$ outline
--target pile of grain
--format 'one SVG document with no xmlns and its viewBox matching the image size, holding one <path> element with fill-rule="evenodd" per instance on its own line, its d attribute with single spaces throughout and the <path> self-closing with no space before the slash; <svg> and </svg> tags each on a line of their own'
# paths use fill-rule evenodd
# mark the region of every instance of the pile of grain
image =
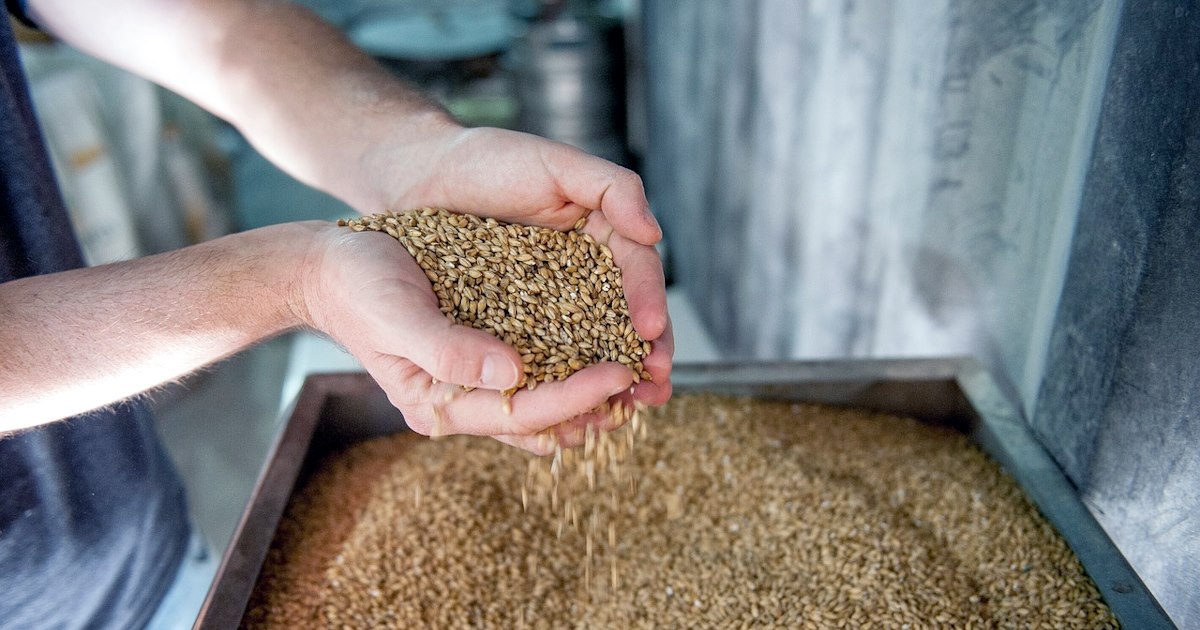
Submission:
<svg viewBox="0 0 1200 630">
<path fill-rule="evenodd" d="M 529 456 L 482 438 L 454 438 L 433 442 L 406 434 L 360 445 L 328 463 L 294 499 L 275 541 L 245 620 L 248 627 L 590 627 L 964 627 L 1105 628 L 1117 625 L 1071 552 L 998 466 L 956 433 L 905 419 L 803 404 L 773 403 L 705 396 L 680 396 L 646 418 L 651 431 L 624 460 L 624 474 L 638 483 L 611 516 L 617 535 L 598 537 L 593 562 L 598 573 L 619 559 L 617 588 L 604 578 L 587 589 L 582 527 L 554 537 L 558 516 L 540 502 L 523 511 L 520 495 Z"/>
<path fill-rule="evenodd" d="M 638 336 L 630 320 L 620 272 L 608 247 L 582 232 L 587 220 L 581 218 L 570 232 L 514 224 L 431 208 L 425 208 L 401 213 L 383 213 L 337 223 L 358 231 L 369 230 L 384 232 L 397 239 L 417 261 L 432 284 L 442 312 L 455 322 L 490 332 L 518 350 L 525 367 L 521 385 L 533 390 L 539 382 L 562 380 L 586 366 L 609 360 L 631 367 L 635 380 L 651 379 L 642 362 L 651 350 L 651 344 Z"/>
</svg>

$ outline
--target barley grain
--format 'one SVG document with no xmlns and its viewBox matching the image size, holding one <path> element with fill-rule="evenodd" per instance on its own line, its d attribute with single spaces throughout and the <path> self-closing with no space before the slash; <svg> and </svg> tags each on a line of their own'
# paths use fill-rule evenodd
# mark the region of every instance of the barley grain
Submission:
<svg viewBox="0 0 1200 630">
<path fill-rule="evenodd" d="M 356 231 L 381 231 L 398 240 L 422 268 L 432 286 L 442 312 L 454 322 L 487 331 L 514 347 L 522 355 L 523 371 L 518 388 L 534 389 L 538 382 L 567 379 L 573 373 L 600 362 L 613 361 L 630 367 L 637 381 L 651 379 L 640 361 L 651 353 L 652 345 L 635 332 L 622 291 L 612 291 L 611 286 L 621 287 L 621 275 L 609 248 L 581 231 L 588 221 L 581 217 L 569 233 L 543 228 L 516 225 L 435 208 L 423 208 L 400 213 L 385 213 L 337 222 Z M 603 277 L 604 283 L 587 283 L 588 277 Z M 505 390 L 506 397 L 517 390 Z"/>
<path fill-rule="evenodd" d="M 599 510 L 592 495 L 566 497 L 578 525 L 564 524 L 565 500 L 556 509 L 535 485 L 523 505 L 516 492 L 526 478 L 548 472 L 541 461 L 487 440 L 459 436 L 434 443 L 402 436 L 363 443 L 329 461 L 297 495 L 283 520 L 244 623 L 249 627 L 588 627 L 777 627 L 1116 628 L 1115 620 L 1072 553 L 1005 473 L 960 434 L 902 418 L 803 404 L 682 395 L 661 409 L 638 411 L 622 431 L 632 433 L 652 423 L 655 428 L 621 464 L 633 496 L 610 511 Z M 559 448 L 551 459 L 560 484 L 585 483 L 576 469 L 584 453 Z M 617 478 L 603 473 L 596 480 L 608 508 Z M 414 487 L 422 488 L 421 510 L 406 509 Z M 592 580 L 593 568 L 608 569 L 608 579 Z M 563 527 L 561 543 L 549 534 L 556 523 Z M 593 557 L 579 565 L 589 539 Z M 602 448 L 598 433 L 591 444 L 593 454 Z"/>
</svg>

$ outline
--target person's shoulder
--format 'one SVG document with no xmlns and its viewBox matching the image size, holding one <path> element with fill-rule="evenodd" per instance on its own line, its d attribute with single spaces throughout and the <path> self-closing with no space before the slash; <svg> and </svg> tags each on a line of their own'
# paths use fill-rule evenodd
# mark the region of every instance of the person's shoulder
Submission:
<svg viewBox="0 0 1200 630">
<path fill-rule="evenodd" d="M 44 41 L 51 38 L 32 20 L 28 12 L 27 0 L 5 0 L 6 9 L 12 20 L 14 33 L 19 41 Z"/>
</svg>

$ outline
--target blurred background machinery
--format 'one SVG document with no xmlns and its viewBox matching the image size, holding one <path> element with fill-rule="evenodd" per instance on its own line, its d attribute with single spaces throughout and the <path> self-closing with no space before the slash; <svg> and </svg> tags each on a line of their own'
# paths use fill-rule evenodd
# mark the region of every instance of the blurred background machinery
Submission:
<svg viewBox="0 0 1200 630">
<path fill-rule="evenodd" d="M 309 0 L 303 3 L 343 30 L 351 40 L 397 74 L 432 95 L 464 124 L 521 130 L 559 140 L 628 166 L 634 161 L 627 148 L 625 126 L 624 18 L 632 9 L 632 4 L 611 1 L 519 0 L 366 0 L 359 2 L 324 2 Z M 296 218 L 293 208 L 306 208 L 313 218 L 332 218 L 353 213 L 348 207 L 325 195 L 295 185 L 239 138 L 233 142 L 233 169 L 239 222 L 247 228 Z"/>
</svg>

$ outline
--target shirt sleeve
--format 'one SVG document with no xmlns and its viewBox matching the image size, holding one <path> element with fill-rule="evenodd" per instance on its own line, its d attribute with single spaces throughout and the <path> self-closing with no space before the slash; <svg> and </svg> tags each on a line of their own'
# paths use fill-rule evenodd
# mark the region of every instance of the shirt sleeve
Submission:
<svg viewBox="0 0 1200 630">
<path fill-rule="evenodd" d="M 27 13 L 27 6 L 28 0 L 5 0 L 6 8 L 8 12 L 11 16 L 22 24 L 30 28 L 41 30 L 41 27 L 30 18 Z"/>
</svg>

